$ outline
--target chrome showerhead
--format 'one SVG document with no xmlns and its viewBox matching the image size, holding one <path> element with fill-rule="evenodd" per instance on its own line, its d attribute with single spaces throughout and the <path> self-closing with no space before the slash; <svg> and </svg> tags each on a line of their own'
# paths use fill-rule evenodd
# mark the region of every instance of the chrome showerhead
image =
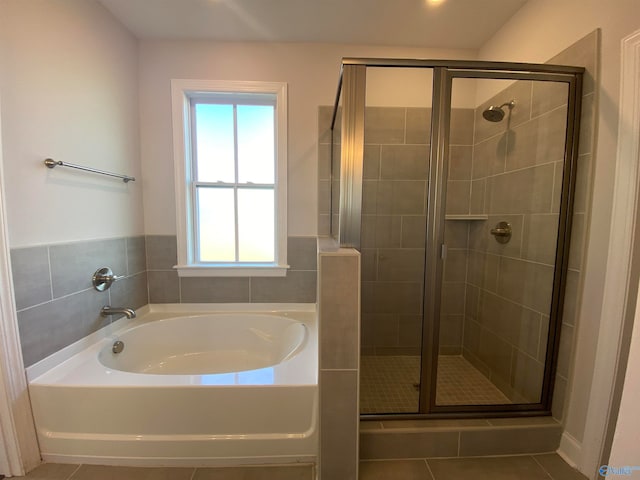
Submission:
<svg viewBox="0 0 640 480">
<path fill-rule="evenodd" d="M 507 106 L 511 110 L 515 105 L 515 101 L 511 100 L 510 102 L 507 102 L 499 106 L 491 106 L 484 110 L 482 114 L 485 119 L 491 122 L 499 122 L 503 120 L 505 113 L 502 107 Z"/>
</svg>

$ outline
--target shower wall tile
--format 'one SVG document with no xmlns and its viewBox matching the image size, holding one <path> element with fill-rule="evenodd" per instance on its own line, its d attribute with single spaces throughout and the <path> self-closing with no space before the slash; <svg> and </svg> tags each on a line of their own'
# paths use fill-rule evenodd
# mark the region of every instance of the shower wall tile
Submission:
<svg viewBox="0 0 640 480">
<path fill-rule="evenodd" d="M 469 222 L 464 222 L 452 220 L 446 220 L 445 225 L 444 240 L 448 247 L 449 248 L 461 248 L 465 249 L 468 248 Z M 426 218 L 422 223 L 423 227 L 426 231 Z"/>
<path fill-rule="evenodd" d="M 431 128 L 431 108 L 406 108 L 406 144 L 430 144 Z"/>
<path fill-rule="evenodd" d="M 424 270 L 425 254 L 424 249 L 412 249 L 405 248 L 401 249 L 378 249 L 378 256 L 377 279 L 381 281 L 398 281 L 421 282 L 424 277 Z"/>
<path fill-rule="evenodd" d="M 469 429 L 460 433 L 459 456 L 473 456 L 504 455 L 528 453 L 553 452 L 558 448 L 563 429 L 560 424 L 542 425 L 533 428 L 520 428 L 516 427 L 500 429 L 494 429 L 490 431 L 474 430 Z"/>
<path fill-rule="evenodd" d="M 469 214 L 484 214 L 486 211 L 486 179 L 482 179 L 478 180 L 471 181 L 470 207 Z"/>
<path fill-rule="evenodd" d="M 473 145 L 474 109 L 458 108 L 451 109 L 450 130 L 450 136 L 449 143 L 453 145 Z"/>
<path fill-rule="evenodd" d="M 585 67 L 586 71 L 583 80 L 583 96 L 594 92 L 597 73 L 597 57 L 599 37 L 599 31 L 595 30 L 584 37 L 551 59 L 546 63 L 558 65 L 572 65 Z"/>
<path fill-rule="evenodd" d="M 586 233 L 585 230 L 586 226 L 585 214 L 574 214 L 572 221 L 572 234 L 570 246 L 569 265 L 569 269 L 579 270 L 582 268 L 582 264 L 584 251 L 584 245 Z"/>
<path fill-rule="evenodd" d="M 94 290 L 85 290 L 27 309 L 18 312 L 18 321 L 22 351 L 25 366 L 30 366 L 46 357 L 101 328 L 108 321 L 100 316 L 100 309 L 107 301 L 108 295 L 104 292 L 98 292 Z"/>
<path fill-rule="evenodd" d="M 449 165 L 448 180 L 471 180 L 472 162 L 473 147 L 471 146 L 452 145 L 449 149 Z"/>
<path fill-rule="evenodd" d="M 92 288 L 91 278 L 94 272 L 101 267 L 110 267 L 116 275 L 123 275 L 127 273 L 125 238 L 112 239 L 52 245 L 49 249 L 53 295 L 55 299 L 85 289 Z"/>
<path fill-rule="evenodd" d="M 466 282 L 466 273 L 468 254 L 467 249 L 460 249 L 460 250 L 449 248 L 447 254 L 444 264 L 444 280 L 447 282 Z"/>
<path fill-rule="evenodd" d="M 511 384 L 516 392 L 520 394 L 530 403 L 537 403 L 541 401 L 541 395 L 544 372 L 544 364 L 539 362 L 535 359 L 519 351 L 514 351 L 513 362 L 511 369 Z"/>
<path fill-rule="evenodd" d="M 517 170 L 528 167 L 563 160 L 565 148 L 566 126 L 567 111 L 565 106 L 554 110 L 522 124 L 512 130 L 507 154 L 506 171 Z"/>
<path fill-rule="evenodd" d="M 401 246 L 402 237 L 401 226 L 403 217 L 396 215 L 363 215 L 361 229 L 361 244 L 363 248 L 366 247 L 372 248 L 376 247 L 381 248 L 396 248 Z"/>
<path fill-rule="evenodd" d="M 381 149 L 381 145 L 365 145 L 363 153 L 363 180 L 372 179 L 376 180 L 380 178 L 380 169 Z"/>
<path fill-rule="evenodd" d="M 594 137 L 594 132 L 596 119 L 595 112 L 595 92 L 582 97 L 582 104 L 579 145 L 578 151 L 580 155 L 591 153 L 593 153 Z"/>
<path fill-rule="evenodd" d="M 440 347 L 444 346 L 449 347 L 454 346 L 458 348 L 462 345 L 462 336 L 464 315 L 441 315 L 439 336 Z"/>
<path fill-rule="evenodd" d="M 522 248 L 522 257 L 529 260 L 550 265 L 555 264 L 555 257 L 559 218 L 557 214 L 537 214 L 526 216 L 525 221 Z"/>
<path fill-rule="evenodd" d="M 533 357 L 537 357 L 539 344 L 539 334 L 541 327 L 542 317 L 540 313 L 525 308 L 520 305 L 488 292 L 484 292 L 480 295 L 477 321 L 485 328 L 513 345 L 517 345 L 522 351 Z"/>
<path fill-rule="evenodd" d="M 574 213 L 586 213 L 590 187 L 590 173 L 592 169 L 592 155 L 590 154 L 579 155 L 577 161 L 576 184 L 575 188 L 574 205 Z"/>
<path fill-rule="evenodd" d="M 491 368 L 491 377 L 497 376 L 508 382 L 511 374 L 511 366 L 513 350 L 512 345 L 498 336 L 485 329 L 482 329 L 478 350 L 478 357 Z"/>
<path fill-rule="evenodd" d="M 369 459 L 419 458 L 432 457 L 453 457 L 458 456 L 458 438 L 461 433 L 457 431 L 442 429 L 443 430 L 415 431 L 400 432 L 396 430 L 387 432 L 367 431 L 362 432 L 360 436 L 360 458 L 364 460 Z"/>
<path fill-rule="evenodd" d="M 381 149 L 380 166 L 380 178 L 388 180 L 411 180 L 427 178 L 428 164 L 428 151 L 426 146 L 416 145 L 382 145 Z"/>
<path fill-rule="evenodd" d="M 16 305 L 18 310 L 33 306 L 52 300 L 52 293 L 48 251 L 47 247 L 29 247 L 25 248 L 11 249 L 11 265 L 12 271 Z"/>
<path fill-rule="evenodd" d="M 401 216 L 401 248 L 424 248 L 425 244 L 426 228 L 426 216 L 422 215 L 418 215 L 414 216 Z"/>
<path fill-rule="evenodd" d="M 532 105 L 531 114 L 532 118 L 551 111 L 559 107 L 567 104 L 569 89 L 568 83 L 536 81 L 532 86 Z"/>
<path fill-rule="evenodd" d="M 420 314 L 422 307 L 422 287 L 421 283 L 400 282 L 362 282 L 362 313 L 375 313 Z"/>
<path fill-rule="evenodd" d="M 331 124 L 333 113 L 333 106 L 318 106 L 318 142 L 322 144 L 331 144 Z"/>
<path fill-rule="evenodd" d="M 378 188 L 376 200 L 376 212 L 379 214 L 385 214 L 408 215 L 414 214 L 421 215 L 425 213 L 426 191 L 427 182 L 419 180 L 409 180 L 397 181 L 385 180 L 378 182 Z"/>
<path fill-rule="evenodd" d="M 468 214 L 470 209 L 470 181 L 447 181 L 446 204 L 446 213 L 455 215 L 464 214 Z"/>
<path fill-rule="evenodd" d="M 376 314 L 362 313 L 361 337 L 362 343 L 370 347 L 375 347 L 377 351 L 381 347 L 399 347 L 399 338 L 400 322 L 397 314 Z"/>
<path fill-rule="evenodd" d="M 332 148 L 330 144 L 324 144 L 320 143 L 318 146 L 318 179 L 328 181 L 331 177 L 331 148 Z"/>
<path fill-rule="evenodd" d="M 442 285 L 441 310 L 441 315 L 464 315 L 465 293 L 465 284 L 462 282 L 449 282 L 445 281 Z"/>
<path fill-rule="evenodd" d="M 319 215 L 324 215 L 328 216 L 331 212 L 331 186 L 329 181 L 322 181 L 322 180 L 318 182 L 318 211 Z"/>
<path fill-rule="evenodd" d="M 553 163 L 539 166 L 492 177 L 487 179 L 488 199 L 488 214 L 520 214 L 543 213 L 551 212 L 551 201 L 555 168 Z"/>
<path fill-rule="evenodd" d="M 248 303 L 250 300 L 250 279 L 245 277 L 232 277 L 228 278 L 222 277 L 185 277 L 180 279 L 180 289 L 181 293 L 180 300 L 183 303 Z"/>
<path fill-rule="evenodd" d="M 499 277 L 497 289 L 497 293 L 510 300 L 521 304 L 543 314 L 549 314 L 553 280 L 553 267 L 516 259 L 502 257 L 500 263 Z"/>
<path fill-rule="evenodd" d="M 398 325 L 398 344 L 401 346 L 420 348 L 422 343 L 422 315 L 400 315 Z M 460 346 L 460 341 L 456 345 Z"/>
<path fill-rule="evenodd" d="M 149 303 L 180 303 L 180 283 L 177 271 L 160 271 L 151 270 L 147 271 L 148 279 Z"/>
<path fill-rule="evenodd" d="M 400 144 L 405 142 L 405 109 L 393 107 L 365 107 L 365 127 L 364 138 L 365 144 Z"/>
<path fill-rule="evenodd" d="M 510 136 L 509 132 L 505 132 L 492 137 L 474 145 L 473 157 L 472 174 L 472 179 L 483 179 L 490 175 L 496 175 L 505 172 L 506 168 L 507 150 L 507 144 Z"/>
</svg>

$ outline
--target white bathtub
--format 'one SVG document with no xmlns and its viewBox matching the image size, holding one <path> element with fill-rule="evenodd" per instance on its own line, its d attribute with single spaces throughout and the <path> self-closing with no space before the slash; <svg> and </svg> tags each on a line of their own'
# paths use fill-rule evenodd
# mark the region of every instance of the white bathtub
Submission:
<svg viewBox="0 0 640 480">
<path fill-rule="evenodd" d="M 212 465 L 299 462 L 315 462 L 317 451 L 317 335 L 315 305 L 232 305 L 163 305 L 153 305 L 140 310 L 136 320 L 124 319 L 29 368 L 29 387 L 42 455 L 45 461 L 54 462 L 132 465 Z M 125 344 L 122 353 L 114 354 L 111 348 L 117 339 Z"/>
</svg>

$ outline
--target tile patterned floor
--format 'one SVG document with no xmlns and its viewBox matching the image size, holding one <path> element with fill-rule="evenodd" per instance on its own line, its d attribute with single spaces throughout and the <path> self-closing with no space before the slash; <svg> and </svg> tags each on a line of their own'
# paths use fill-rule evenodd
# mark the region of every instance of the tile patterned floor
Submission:
<svg viewBox="0 0 640 480">
<path fill-rule="evenodd" d="M 361 413 L 412 413 L 418 410 L 418 385 L 420 373 L 420 356 L 361 356 L 361 375 L 360 408 Z M 509 399 L 480 372 L 461 356 L 439 356 L 436 403 L 440 405 L 450 405 L 497 404 L 510 403 Z"/>
<path fill-rule="evenodd" d="M 544 454 L 501 457 L 491 457 L 366 461 L 361 462 L 359 480 L 533 480 L 586 480 L 586 478 L 568 465 L 556 454 Z M 24 477 L 13 477 L 29 480 L 224 480 L 314 480 L 313 467 L 300 465 L 211 468 L 147 468 L 44 464 Z"/>
</svg>

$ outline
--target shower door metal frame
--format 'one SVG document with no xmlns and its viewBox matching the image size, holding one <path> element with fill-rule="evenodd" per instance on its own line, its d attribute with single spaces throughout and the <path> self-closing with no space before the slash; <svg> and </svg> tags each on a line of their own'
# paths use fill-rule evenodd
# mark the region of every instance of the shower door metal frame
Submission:
<svg viewBox="0 0 640 480">
<path fill-rule="evenodd" d="M 514 415 L 521 414 L 530 415 L 534 413 L 545 415 L 551 414 L 551 403 L 556 369 L 568 264 L 578 148 L 582 86 L 582 76 L 578 72 L 573 74 L 537 72 L 481 71 L 469 69 L 435 68 L 434 73 L 431 150 L 430 155 L 429 188 L 427 207 L 427 239 L 426 252 L 421 384 L 419 406 L 420 414 L 446 416 L 466 414 L 494 416 L 499 413 Z M 454 78 L 469 78 L 503 80 L 524 80 L 568 83 L 567 112 L 563 173 L 551 302 L 549 316 L 549 329 L 540 402 L 534 403 L 472 405 L 436 405 L 437 367 L 439 348 L 440 304 L 442 289 L 443 253 L 446 248 L 444 241 L 447 171 L 448 173 L 449 138 L 452 86 Z"/>
<path fill-rule="evenodd" d="M 342 156 L 349 159 L 347 169 L 341 168 L 341 185 L 340 218 L 344 213 L 348 219 L 340 222 L 341 245 L 360 249 L 360 238 L 362 194 L 362 172 L 364 137 L 364 98 L 366 86 L 366 67 L 428 68 L 434 70 L 429 169 L 429 185 L 427 195 L 427 211 L 421 384 L 418 414 L 369 414 L 360 416 L 367 419 L 477 417 L 549 415 L 558 354 L 563 302 L 568 264 L 580 121 L 583 68 L 562 65 L 497 62 L 403 59 L 343 58 L 331 128 L 335 123 L 340 97 L 344 93 L 342 110 Z M 501 80 L 526 80 L 564 82 L 568 84 L 567 121 L 562 184 L 549 330 L 541 399 L 539 403 L 487 405 L 435 405 L 435 399 L 443 262 L 446 191 L 446 176 L 448 161 L 452 82 L 454 78 L 479 78 Z M 357 207 L 357 212 L 346 212 L 349 205 Z"/>
</svg>

